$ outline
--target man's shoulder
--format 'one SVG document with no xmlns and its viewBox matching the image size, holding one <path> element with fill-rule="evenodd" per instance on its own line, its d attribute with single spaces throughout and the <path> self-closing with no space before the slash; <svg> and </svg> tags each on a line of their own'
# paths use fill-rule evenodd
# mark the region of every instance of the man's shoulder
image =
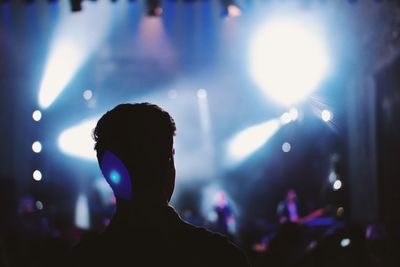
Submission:
<svg viewBox="0 0 400 267">
<path fill-rule="evenodd" d="M 229 266 L 249 266 L 248 260 L 244 252 L 236 245 L 232 242 L 225 236 L 215 232 L 213 232 L 205 228 L 193 226 L 194 225 L 186 225 L 188 231 L 191 232 L 187 237 L 189 239 L 187 243 L 192 245 L 195 250 L 201 251 L 203 256 L 206 257 L 208 256 L 212 258 L 215 263 L 224 264 L 220 266 L 227 266 L 229 263 Z"/>
</svg>

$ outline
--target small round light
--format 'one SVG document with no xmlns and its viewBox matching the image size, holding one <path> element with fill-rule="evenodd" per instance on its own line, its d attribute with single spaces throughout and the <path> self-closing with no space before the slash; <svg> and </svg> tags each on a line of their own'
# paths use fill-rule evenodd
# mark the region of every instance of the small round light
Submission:
<svg viewBox="0 0 400 267">
<path fill-rule="evenodd" d="M 342 239 L 340 243 L 342 247 L 346 247 L 350 245 L 351 242 L 349 238 L 346 238 Z"/>
<path fill-rule="evenodd" d="M 35 205 L 38 210 L 42 210 L 43 208 L 43 203 L 42 202 L 38 200 L 39 201 L 36 201 Z"/>
<path fill-rule="evenodd" d="M 321 113 L 321 117 L 323 121 L 327 122 L 332 120 L 333 116 L 332 112 L 328 110 L 323 110 Z"/>
<path fill-rule="evenodd" d="M 339 190 L 342 186 L 342 182 L 340 180 L 336 180 L 333 184 L 333 190 L 335 191 Z"/>
<path fill-rule="evenodd" d="M 36 110 L 32 113 L 32 117 L 34 121 L 40 121 L 42 117 L 42 115 L 41 111 L 37 110 Z"/>
<path fill-rule="evenodd" d="M 33 152 L 38 153 L 40 153 L 42 149 L 42 146 L 40 142 L 39 141 L 35 141 L 32 145 L 32 148 Z"/>
<path fill-rule="evenodd" d="M 286 153 L 290 151 L 291 150 L 291 146 L 290 143 L 286 142 L 284 143 L 283 143 L 282 147 L 282 151 Z"/>
<path fill-rule="evenodd" d="M 204 89 L 199 89 L 197 92 L 197 97 L 201 99 L 203 99 L 207 98 L 207 91 Z"/>
<path fill-rule="evenodd" d="M 89 100 L 93 97 L 93 92 L 90 90 L 85 90 L 83 93 L 83 98 L 88 101 Z"/>
<path fill-rule="evenodd" d="M 336 215 L 339 217 L 343 216 L 344 212 L 344 208 L 343 207 L 339 207 L 336 212 Z"/>
<path fill-rule="evenodd" d="M 42 174 L 39 170 L 35 170 L 33 173 L 33 179 L 37 181 L 40 181 L 42 178 Z"/>
</svg>

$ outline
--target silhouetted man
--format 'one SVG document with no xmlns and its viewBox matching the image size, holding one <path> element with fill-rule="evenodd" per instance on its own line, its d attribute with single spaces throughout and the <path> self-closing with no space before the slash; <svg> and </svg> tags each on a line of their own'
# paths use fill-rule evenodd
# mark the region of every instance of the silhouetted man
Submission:
<svg viewBox="0 0 400 267">
<path fill-rule="evenodd" d="M 99 165 L 105 178 L 113 190 L 117 200 L 117 212 L 104 232 L 89 240 L 80 243 L 73 251 L 68 259 L 68 266 L 229 266 L 249 266 L 247 259 L 243 252 L 224 237 L 204 229 L 195 227 L 181 220 L 178 214 L 168 204 L 174 190 L 175 174 L 173 140 L 176 130 L 174 121 L 168 113 L 157 106 L 147 103 L 138 104 L 121 104 L 105 114 L 98 122 L 94 132 L 95 146 Z"/>
</svg>

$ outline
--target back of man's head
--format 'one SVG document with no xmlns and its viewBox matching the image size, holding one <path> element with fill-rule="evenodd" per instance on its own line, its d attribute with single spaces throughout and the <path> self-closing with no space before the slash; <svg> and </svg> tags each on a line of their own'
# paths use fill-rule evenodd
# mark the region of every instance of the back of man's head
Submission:
<svg viewBox="0 0 400 267">
<path fill-rule="evenodd" d="M 167 177 L 165 175 L 169 168 L 173 168 L 173 139 L 176 129 L 174 121 L 168 113 L 156 105 L 148 103 L 140 103 L 136 104 L 121 104 L 104 114 L 100 119 L 97 124 L 93 134 L 96 143 L 95 148 L 100 166 L 104 172 L 102 164 L 104 155 L 110 152 L 118 158 L 128 170 L 132 185 L 133 190 L 133 194 L 146 195 L 151 198 L 159 197 L 164 189 Z"/>
</svg>

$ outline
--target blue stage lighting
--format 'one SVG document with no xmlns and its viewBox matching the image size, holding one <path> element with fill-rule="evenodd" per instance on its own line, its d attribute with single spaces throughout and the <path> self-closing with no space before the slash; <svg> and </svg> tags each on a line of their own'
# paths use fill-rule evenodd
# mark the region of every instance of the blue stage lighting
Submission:
<svg viewBox="0 0 400 267">
<path fill-rule="evenodd" d="M 310 25 L 303 20 L 283 19 L 270 19 L 257 32 L 251 44 L 250 51 L 250 67 L 251 73 L 255 81 L 264 92 L 274 100 L 285 105 L 289 106 L 302 100 L 318 86 L 329 70 L 329 61 L 327 47 L 319 37 L 316 30 L 312 31 L 314 25 Z"/>
<path fill-rule="evenodd" d="M 60 149 L 66 154 L 90 160 L 96 160 L 96 155 L 94 149 L 94 140 L 90 137 L 92 136 L 92 132 L 96 125 L 97 119 L 85 121 L 75 126 L 65 130 L 61 133 L 58 139 L 58 144 Z"/>
<path fill-rule="evenodd" d="M 75 226 L 81 229 L 89 229 L 90 227 L 90 220 L 89 207 L 88 200 L 86 195 L 81 194 L 78 197 L 75 208 L 75 216 L 74 220 Z"/>
<path fill-rule="evenodd" d="M 238 134 L 229 142 L 228 147 L 228 154 L 230 159 L 234 162 L 240 161 L 244 159 L 259 148 L 269 140 L 279 129 L 281 125 L 280 121 L 276 119 L 273 119 L 246 129 Z"/>
<path fill-rule="evenodd" d="M 108 6 L 110 4 L 105 1 L 96 5 L 89 2 L 85 3 L 89 7 L 83 12 L 71 14 L 66 14 L 62 17 L 53 37 L 53 41 L 50 47 L 50 53 L 46 64 L 43 78 L 40 85 L 38 101 L 41 108 L 46 109 L 54 102 L 88 58 L 97 48 L 108 32 L 111 22 L 111 12 Z M 93 27 L 93 21 L 96 21 L 96 27 Z M 98 20 L 99 16 L 103 19 Z"/>
</svg>

